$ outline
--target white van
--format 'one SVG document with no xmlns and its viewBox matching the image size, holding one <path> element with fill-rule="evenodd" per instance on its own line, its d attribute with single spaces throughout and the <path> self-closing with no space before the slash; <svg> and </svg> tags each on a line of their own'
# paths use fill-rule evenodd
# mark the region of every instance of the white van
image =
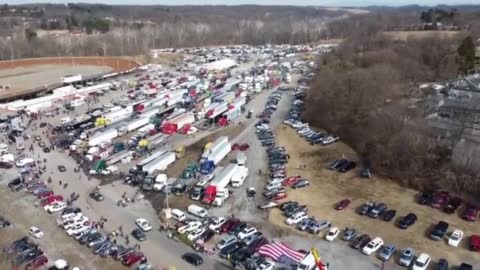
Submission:
<svg viewBox="0 0 480 270">
<path fill-rule="evenodd" d="M 187 208 L 188 213 L 189 213 L 196 216 L 202 218 L 204 218 L 208 215 L 207 210 L 199 206 L 192 204 Z"/>
<path fill-rule="evenodd" d="M 184 221 L 186 218 L 185 213 L 182 211 L 178 209 L 172 209 L 171 214 L 172 218 L 180 222 Z"/>
</svg>

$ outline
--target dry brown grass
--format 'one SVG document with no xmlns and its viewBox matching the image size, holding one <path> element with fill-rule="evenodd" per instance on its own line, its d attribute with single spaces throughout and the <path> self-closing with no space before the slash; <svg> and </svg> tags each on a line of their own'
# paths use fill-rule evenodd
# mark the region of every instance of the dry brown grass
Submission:
<svg viewBox="0 0 480 270">
<path fill-rule="evenodd" d="M 410 189 L 404 188 L 390 180 L 376 177 L 369 180 L 362 179 L 357 176 L 358 171 L 342 174 L 325 169 L 331 161 L 343 157 L 349 159 L 357 160 L 357 156 L 350 147 L 342 143 L 338 143 L 327 147 L 312 146 L 302 139 L 291 129 L 283 127 L 277 131 L 279 144 L 285 146 L 291 157 L 287 167 L 288 175 L 300 175 L 310 180 L 310 188 L 288 191 L 288 200 L 296 200 L 309 206 L 309 213 L 317 218 L 330 220 L 334 226 L 341 228 L 349 226 L 356 228 L 372 237 L 379 236 L 387 243 L 393 243 L 399 248 L 413 247 L 418 252 L 427 252 L 436 260 L 444 258 L 457 265 L 466 260 L 471 262 L 479 259 L 477 254 L 468 250 L 469 237 L 474 233 L 479 233 L 478 222 L 471 223 L 464 221 L 456 214 L 448 215 L 440 211 L 429 207 L 416 204 L 414 200 L 417 191 Z M 394 221 L 410 212 L 415 213 L 418 217 L 417 223 L 407 230 L 400 230 L 393 223 L 358 215 L 355 211 L 357 207 L 367 200 L 371 200 L 385 203 L 390 207 L 397 210 L 397 216 Z M 465 238 L 457 249 L 449 246 L 444 242 L 437 242 L 427 239 L 426 235 L 430 228 L 440 220 L 444 220 L 450 224 L 450 232 L 454 229 L 462 229 L 465 233 Z M 285 217 L 277 210 L 272 210 L 270 217 L 273 223 L 283 228 L 289 227 L 284 223 Z M 334 210 L 334 204 L 344 198 L 352 199 L 351 207 L 341 212 Z M 306 169 L 297 169 L 299 165 L 306 165 Z M 324 233 L 320 233 L 319 237 L 323 237 Z"/>
</svg>

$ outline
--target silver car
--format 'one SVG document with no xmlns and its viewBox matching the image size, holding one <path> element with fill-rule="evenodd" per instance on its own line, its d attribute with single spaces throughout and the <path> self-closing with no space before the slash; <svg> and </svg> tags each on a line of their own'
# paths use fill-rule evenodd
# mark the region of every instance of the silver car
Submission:
<svg viewBox="0 0 480 270">
<path fill-rule="evenodd" d="M 331 227 L 331 223 L 329 221 L 325 220 L 319 220 L 321 221 L 316 221 L 309 224 L 307 228 L 308 233 L 317 234 L 321 231 L 327 229 Z"/>
<path fill-rule="evenodd" d="M 216 246 L 218 249 L 222 249 L 229 245 L 234 243 L 238 241 L 237 237 L 233 235 L 229 235 L 219 241 L 216 245 Z"/>
<path fill-rule="evenodd" d="M 401 254 L 399 259 L 398 264 L 402 266 L 407 267 L 411 265 L 413 260 L 415 256 L 415 253 L 413 249 L 412 248 L 408 248 L 404 250 L 403 250 Z"/>
</svg>

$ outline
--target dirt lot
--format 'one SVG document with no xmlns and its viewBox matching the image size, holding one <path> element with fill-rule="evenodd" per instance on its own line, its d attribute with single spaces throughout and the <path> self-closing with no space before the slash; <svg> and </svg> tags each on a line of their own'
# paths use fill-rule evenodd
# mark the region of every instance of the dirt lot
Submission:
<svg viewBox="0 0 480 270">
<path fill-rule="evenodd" d="M 118 72 L 129 70 L 138 66 L 137 62 L 130 59 L 111 57 L 53 57 L 51 58 L 24 59 L 13 61 L 0 61 L 0 85 L 9 85 L 11 89 L 0 91 L 0 98 L 9 98 L 19 94 L 34 92 L 35 88 L 60 83 L 62 76 L 79 73 L 85 75 L 92 75 L 111 71 Z"/>
<path fill-rule="evenodd" d="M 416 251 L 429 253 L 435 262 L 440 258 L 446 258 L 452 265 L 458 265 L 462 262 L 468 262 L 474 265 L 479 265 L 480 261 L 478 254 L 468 250 L 469 237 L 474 233 L 480 233 L 478 222 L 469 223 L 463 220 L 456 214 L 448 215 L 438 210 L 429 207 L 416 204 L 414 198 L 417 192 L 413 190 L 404 188 L 387 179 L 374 178 L 367 180 L 357 177 L 357 171 L 341 174 L 325 169 L 331 161 L 343 157 L 349 159 L 356 159 L 356 155 L 346 144 L 338 143 L 327 147 L 317 146 L 312 146 L 296 134 L 294 130 L 286 127 L 282 127 L 277 130 L 279 144 L 285 146 L 291 157 L 287 167 L 289 175 L 301 175 L 310 180 L 310 188 L 288 191 L 288 199 L 296 200 L 309 206 L 309 213 L 318 218 L 330 220 L 334 226 L 341 228 L 349 226 L 356 228 L 372 237 L 379 236 L 387 243 L 393 243 L 399 248 L 413 247 Z M 431 226 L 442 219 L 450 224 L 449 231 L 460 229 L 464 230 L 465 236 L 459 248 L 449 247 L 445 242 L 437 242 L 429 240 L 426 236 Z M 387 222 L 358 215 L 355 211 L 357 207 L 367 200 L 386 203 L 390 207 L 397 210 L 397 216 L 393 222 Z M 407 230 L 400 230 L 393 224 L 401 217 L 410 212 L 415 213 L 418 217 L 417 223 Z M 344 198 L 349 198 L 353 201 L 349 208 L 340 212 L 334 210 L 334 204 Z M 273 222 L 284 228 L 289 227 L 283 223 L 285 219 L 278 210 L 272 210 L 270 217 Z M 306 169 L 298 169 L 299 165 L 306 165 Z M 323 237 L 324 233 L 319 234 Z"/>
</svg>

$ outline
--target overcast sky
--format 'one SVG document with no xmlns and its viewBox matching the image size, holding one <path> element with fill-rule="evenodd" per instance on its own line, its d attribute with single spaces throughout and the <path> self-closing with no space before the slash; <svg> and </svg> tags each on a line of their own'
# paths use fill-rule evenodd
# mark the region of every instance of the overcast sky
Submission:
<svg viewBox="0 0 480 270">
<path fill-rule="evenodd" d="M 294 0 L 228 0 L 134 0 L 102 0 L 98 1 L 92 0 L 67 1 L 53 0 L 7 0 L 7 4 L 41 3 L 66 3 L 71 2 L 94 3 L 119 4 L 128 4 L 137 5 L 139 4 L 146 5 L 226 5 L 255 4 L 260 5 L 287 5 L 334 6 L 355 6 L 378 5 L 383 5 L 398 6 L 414 4 L 423 5 L 454 4 L 480 4 L 480 0 L 456 0 L 452 1 L 440 0 Z"/>
</svg>

